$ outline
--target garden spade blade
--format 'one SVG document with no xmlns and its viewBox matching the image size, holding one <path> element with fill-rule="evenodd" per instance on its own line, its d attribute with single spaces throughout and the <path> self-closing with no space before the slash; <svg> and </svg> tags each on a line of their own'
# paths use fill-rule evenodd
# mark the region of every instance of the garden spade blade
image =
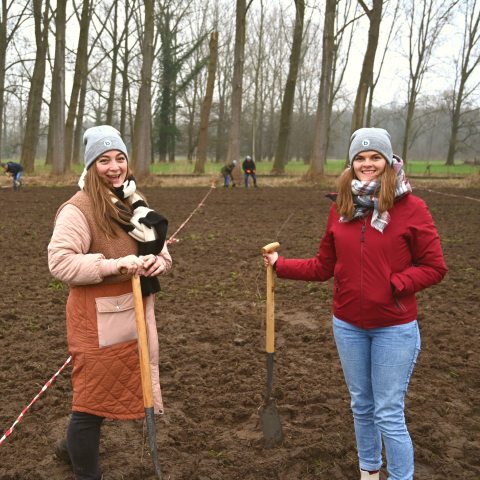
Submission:
<svg viewBox="0 0 480 480">
<path fill-rule="evenodd" d="M 132 276 L 132 282 L 135 312 L 138 337 L 138 342 L 140 362 L 141 379 L 144 403 L 147 427 L 149 441 L 150 453 L 155 470 L 159 480 L 163 480 L 158 460 L 156 432 L 154 413 L 154 405 L 150 369 L 146 329 L 142 297 L 139 277 Z"/>
<path fill-rule="evenodd" d="M 283 445 L 284 438 L 279 415 L 275 402 L 271 395 L 273 384 L 274 346 L 275 335 L 274 316 L 274 275 L 272 266 L 268 264 L 267 271 L 267 309 L 266 332 L 267 370 L 267 393 L 264 400 L 264 404 L 258 410 L 265 440 L 267 449 Z M 273 253 L 280 245 L 276 242 L 266 246 L 262 249 L 262 253 Z"/>
<path fill-rule="evenodd" d="M 258 410 L 263 431 L 264 437 L 266 441 L 266 449 L 281 446 L 284 440 L 282 428 L 277 407 L 273 398 L 270 398 L 273 384 L 273 373 L 274 353 L 267 353 L 267 394 L 265 398 L 264 403 Z"/>
</svg>

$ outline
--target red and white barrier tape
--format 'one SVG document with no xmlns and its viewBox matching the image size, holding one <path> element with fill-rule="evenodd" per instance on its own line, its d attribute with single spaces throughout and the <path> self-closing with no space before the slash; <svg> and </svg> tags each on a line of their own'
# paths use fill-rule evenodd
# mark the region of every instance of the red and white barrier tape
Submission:
<svg viewBox="0 0 480 480">
<path fill-rule="evenodd" d="M 451 194 L 440 192 L 433 190 L 421 187 L 412 187 L 415 189 L 425 190 L 432 193 L 435 193 L 447 196 L 450 196 L 460 198 L 464 198 L 480 202 L 480 199 L 466 196 L 463 196 Z"/>
<path fill-rule="evenodd" d="M 4 435 L 0 440 L 1 445 L 5 440 L 12 432 L 17 423 L 21 420 L 32 404 L 36 402 L 40 395 L 50 386 L 53 381 L 61 372 L 70 361 L 71 361 L 72 357 L 70 356 L 56 374 L 47 382 L 39 393 L 22 412 L 12 426 Z M 214 181 L 211 188 L 207 194 L 201 202 L 197 207 L 187 219 L 168 240 L 166 244 L 176 243 L 180 240 L 173 238 L 185 225 L 199 208 L 205 206 L 204 202 L 208 196 L 215 187 Z"/>
<path fill-rule="evenodd" d="M 173 243 L 177 243 L 179 240 L 173 237 L 181 230 L 192 217 L 199 208 L 205 206 L 204 202 L 208 196 L 212 191 L 215 187 L 215 183 L 213 181 L 211 187 L 211 188 L 207 194 L 187 219 L 174 233 L 167 241 L 166 243 L 168 244 Z"/>
<path fill-rule="evenodd" d="M 12 432 L 17 423 L 22 419 L 24 415 L 33 403 L 35 403 L 41 394 L 50 386 L 53 381 L 60 373 L 71 360 L 72 357 L 70 356 L 56 374 L 47 382 L 39 393 L 22 412 L 12 426 L 3 436 L 0 440 L 1 445 L 5 440 Z"/>
</svg>

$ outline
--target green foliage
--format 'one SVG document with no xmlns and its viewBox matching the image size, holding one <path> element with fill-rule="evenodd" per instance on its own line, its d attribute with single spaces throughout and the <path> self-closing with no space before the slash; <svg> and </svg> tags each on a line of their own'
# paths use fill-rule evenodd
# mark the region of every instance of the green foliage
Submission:
<svg viewBox="0 0 480 480">
<path fill-rule="evenodd" d="M 52 283 L 49 283 L 48 287 L 56 290 L 60 290 L 65 288 L 65 284 L 58 279 L 54 278 L 53 278 L 51 282 Z"/>
</svg>

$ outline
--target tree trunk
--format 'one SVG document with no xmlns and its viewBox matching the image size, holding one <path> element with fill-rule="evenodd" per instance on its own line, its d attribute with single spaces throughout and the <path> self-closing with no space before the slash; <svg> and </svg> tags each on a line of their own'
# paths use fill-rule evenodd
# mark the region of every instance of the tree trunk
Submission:
<svg viewBox="0 0 480 480">
<path fill-rule="evenodd" d="M 447 158 L 446 165 L 454 166 L 454 161 L 455 155 L 457 148 L 457 139 L 459 128 L 461 112 L 461 100 L 463 96 L 464 87 L 463 78 L 462 78 L 458 94 L 456 99 L 456 103 L 452 119 L 452 125 Z"/>
<path fill-rule="evenodd" d="M 413 82 L 412 88 L 409 96 L 408 103 L 406 123 L 404 137 L 402 154 L 402 158 L 405 164 L 408 162 L 408 156 L 410 145 L 413 117 L 415 109 L 417 96 L 416 91 L 416 84 L 414 80 Z"/>
<path fill-rule="evenodd" d="M 188 130 L 188 140 L 187 163 L 193 163 L 193 155 L 195 148 L 197 142 L 194 139 L 194 130 L 195 114 L 197 98 L 198 82 L 198 77 L 196 76 L 194 80 L 194 93 L 193 100 L 191 108 L 190 115 Z"/>
<path fill-rule="evenodd" d="M 251 143 L 251 150 L 250 155 L 255 162 L 256 160 L 256 144 L 257 110 L 258 101 L 259 81 L 260 71 L 262 66 L 263 40 L 263 29 L 264 19 L 263 0 L 261 0 L 260 25 L 258 48 L 258 55 L 256 68 L 255 73 L 255 85 L 254 102 L 252 120 Z"/>
<path fill-rule="evenodd" d="M 207 157 L 208 135 L 208 126 L 211 107 L 213 99 L 218 51 L 218 32 L 212 32 L 210 42 L 210 54 L 208 75 L 206 93 L 202 109 L 199 133 L 198 139 L 197 156 L 195 166 L 194 173 L 205 173 L 205 165 Z"/>
<path fill-rule="evenodd" d="M 79 99 L 78 113 L 76 119 L 76 124 L 74 136 L 73 150 L 72 163 L 76 165 L 80 164 L 80 154 L 82 142 L 83 132 L 83 121 L 85 104 L 87 88 L 87 79 L 88 77 L 85 68 L 85 73 L 81 80 L 80 101 Z"/>
<path fill-rule="evenodd" d="M 313 179 L 324 174 L 324 167 L 326 162 L 328 143 L 328 137 L 330 121 L 330 102 L 333 58 L 335 47 L 335 37 L 334 32 L 337 0 L 326 0 L 326 7 L 324 25 L 322 52 L 322 69 L 317 112 L 315 136 L 312 156 L 310 160 L 310 167 L 306 177 Z"/>
<path fill-rule="evenodd" d="M 142 54 L 143 58 L 141 74 L 141 88 L 138 100 L 131 159 L 138 175 L 148 175 L 149 171 L 151 140 L 151 83 L 153 56 L 154 14 L 154 0 L 144 0 L 145 8 L 145 22 L 144 35 L 142 43 Z"/>
<path fill-rule="evenodd" d="M 110 86 L 109 95 L 107 105 L 107 110 L 106 125 L 112 125 L 113 121 L 113 115 L 115 95 L 116 78 L 117 70 L 117 65 L 118 51 L 119 47 L 117 39 L 118 8 L 118 3 L 119 2 L 115 1 L 114 14 L 114 26 L 112 42 L 113 42 L 113 51 Z"/>
<path fill-rule="evenodd" d="M 43 18 L 43 31 L 42 28 L 42 12 L 41 12 L 43 0 L 33 0 L 33 7 L 35 26 L 36 50 L 36 56 L 34 70 L 32 76 L 28 102 L 25 133 L 20 162 L 26 172 L 34 172 L 35 155 L 39 137 L 42 102 L 46 67 L 46 51 L 48 47 L 48 37 L 49 17 L 50 1 L 46 0 L 45 11 Z"/>
<path fill-rule="evenodd" d="M 70 170 L 72 159 L 72 150 L 75 120 L 77 115 L 77 111 L 78 99 L 82 82 L 82 78 L 87 75 L 85 72 L 88 67 L 88 43 L 89 27 L 91 18 L 90 5 L 90 0 L 84 0 L 83 3 L 80 24 L 80 29 L 76 59 L 75 70 L 72 89 L 65 128 L 65 156 L 66 170 Z"/>
<path fill-rule="evenodd" d="M 7 5 L 7 0 L 2 0 L 2 17 L 0 23 L 0 112 L 2 112 L 2 116 L 4 116 L 4 112 L 5 102 L 4 98 L 5 94 L 5 69 L 6 65 L 7 41 L 8 10 Z M 3 120 L 0 124 L 0 161 L 2 157 L 3 137 L 5 132 L 3 130 Z"/>
<path fill-rule="evenodd" d="M 125 141 L 126 120 L 127 112 L 127 102 L 128 80 L 128 71 L 129 57 L 128 42 L 129 30 L 128 26 L 129 22 L 129 1 L 125 0 L 125 17 L 126 21 L 125 28 L 124 53 L 123 63 L 122 82 L 121 106 L 120 127 L 120 133 L 123 140 Z M 152 153 L 153 151 L 153 143 L 152 145 Z"/>
<path fill-rule="evenodd" d="M 231 119 L 229 135 L 229 142 L 227 156 L 227 163 L 230 164 L 234 160 L 238 160 L 240 155 L 241 126 L 242 106 L 243 82 L 244 57 L 245 43 L 246 9 L 246 0 L 237 0 L 236 5 L 236 28 L 234 52 L 234 68 L 232 82 L 232 98 Z"/>
<path fill-rule="evenodd" d="M 371 10 L 365 10 L 370 21 L 367 47 L 364 59 L 358 87 L 355 101 L 352 119 L 351 133 L 363 127 L 365 115 L 365 107 L 368 91 L 373 79 L 373 71 L 376 51 L 378 46 L 379 32 L 382 15 L 383 0 L 373 0 L 373 6 Z M 361 2 L 363 8 L 365 4 Z"/>
<path fill-rule="evenodd" d="M 301 48 L 303 36 L 304 15 L 305 11 L 305 4 L 304 0 L 295 0 L 296 10 L 296 16 L 291 55 L 290 56 L 290 65 L 286 83 L 282 105 L 279 132 L 276 150 L 274 163 L 272 167 L 272 173 L 278 173 L 283 174 L 285 170 L 285 166 L 287 155 L 287 149 L 290 136 L 291 126 L 291 119 L 293 110 L 295 94 L 296 83 L 300 61 Z"/>
<path fill-rule="evenodd" d="M 65 159 L 65 45 L 66 23 L 66 6 L 67 0 L 57 0 L 56 19 L 55 17 L 56 32 L 55 39 L 56 43 L 55 54 L 54 70 L 52 78 L 52 97 L 51 101 L 53 104 L 53 137 L 54 143 L 53 148 L 52 169 L 52 173 L 57 174 L 64 174 L 66 170 Z"/>
</svg>

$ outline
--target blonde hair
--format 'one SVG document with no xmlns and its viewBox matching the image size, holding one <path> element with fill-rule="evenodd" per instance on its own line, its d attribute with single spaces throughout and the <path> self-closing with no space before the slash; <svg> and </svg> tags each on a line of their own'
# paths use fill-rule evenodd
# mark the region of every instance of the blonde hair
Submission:
<svg viewBox="0 0 480 480">
<path fill-rule="evenodd" d="M 353 167 L 344 170 L 337 180 L 338 190 L 338 195 L 336 201 L 336 210 L 339 216 L 344 216 L 348 222 L 352 219 L 354 212 L 354 206 L 352 192 L 351 188 L 352 180 L 357 179 Z M 376 178 L 380 184 L 380 190 L 378 194 L 378 210 L 380 214 L 390 209 L 393 205 L 395 199 L 396 187 L 396 180 L 397 174 L 387 161 L 383 174 Z M 377 195 L 376 190 L 373 195 Z"/>
<path fill-rule="evenodd" d="M 110 183 L 104 178 L 99 175 L 96 166 L 96 162 L 94 162 L 85 175 L 84 190 L 91 200 L 95 219 L 98 226 L 105 234 L 107 238 L 118 238 L 118 234 L 116 228 L 117 222 L 127 225 L 129 222 L 129 217 L 116 206 L 113 201 L 112 196 L 114 196 L 114 190 Z M 122 202 L 131 214 L 132 211 L 131 202 L 129 197 Z M 127 165 L 126 178 L 130 178 L 131 172 Z"/>
</svg>

